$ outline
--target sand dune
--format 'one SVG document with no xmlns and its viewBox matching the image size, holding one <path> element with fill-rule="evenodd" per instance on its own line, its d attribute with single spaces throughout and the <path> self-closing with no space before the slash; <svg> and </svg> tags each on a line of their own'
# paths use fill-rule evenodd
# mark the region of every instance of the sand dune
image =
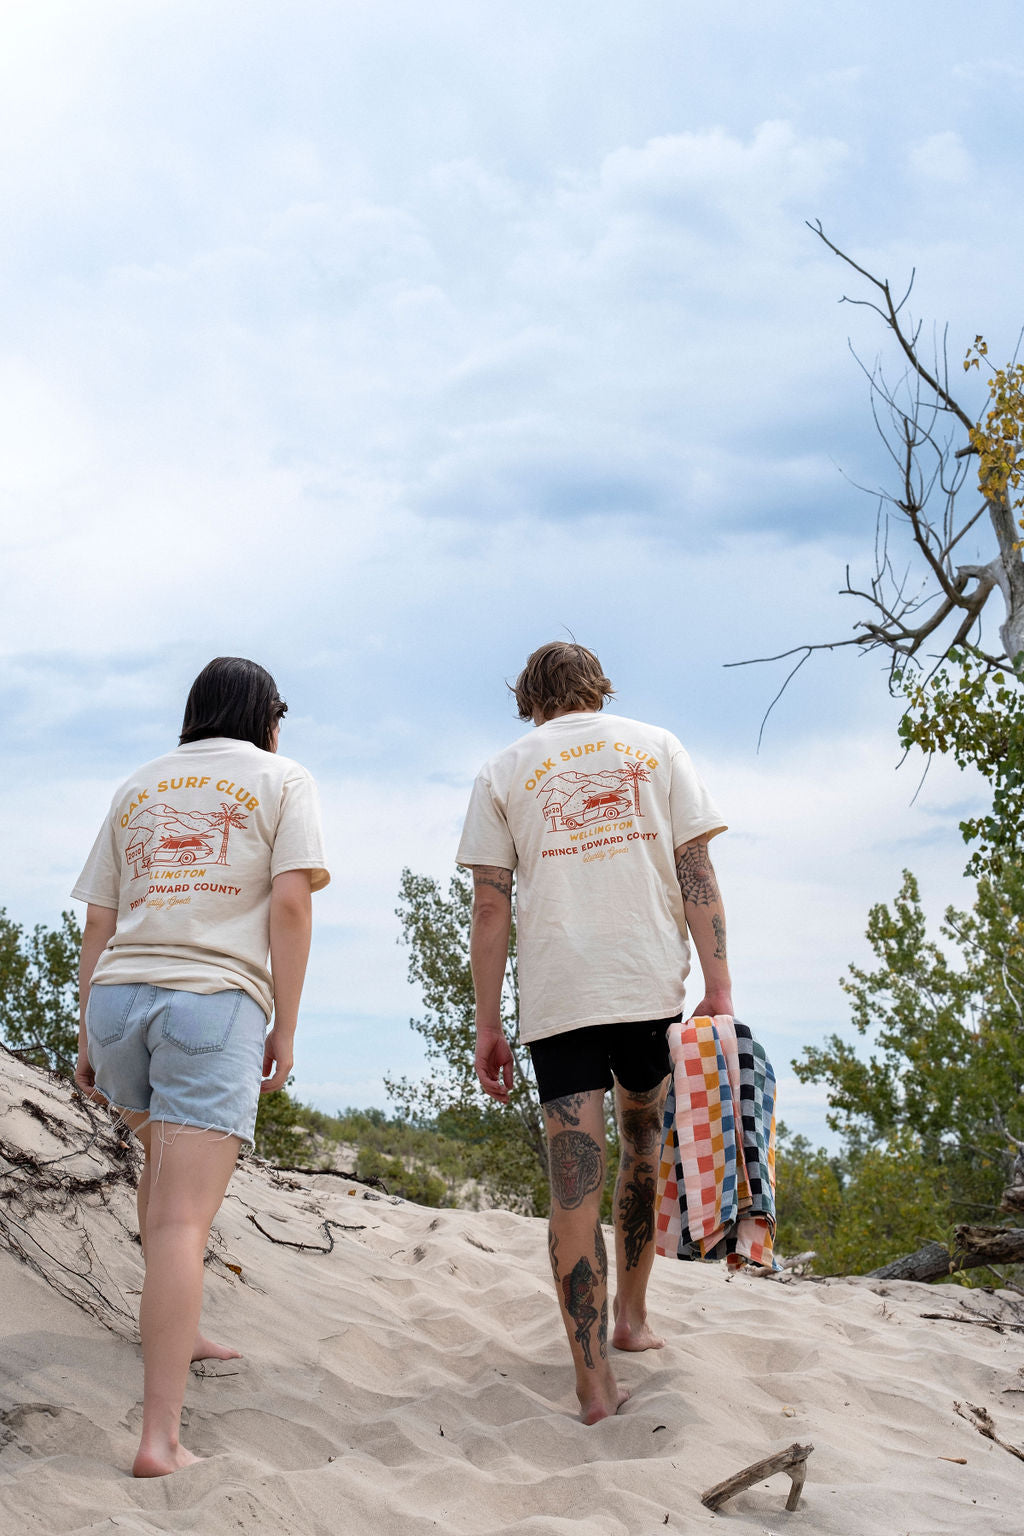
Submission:
<svg viewBox="0 0 1024 1536">
<path fill-rule="evenodd" d="M 157 1482 L 136 1482 L 127 1475 L 140 1421 L 141 1361 L 133 1322 L 143 1270 L 134 1232 L 130 1170 L 109 1129 L 72 1102 L 68 1088 L 5 1057 L 0 1062 L 0 1232 L 0 1532 L 265 1534 L 291 1536 L 443 1531 L 531 1536 L 651 1536 L 666 1531 L 809 1532 L 861 1536 L 935 1536 L 949 1532 L 1018 1536 L 1024 1499 L 1024 1465 L 954 1412 L 954 1400 L 988 1407 L 1003 1439 L 1024 1447 L 1024 1334 L 920 1318 L 926 1310 L 1023 1321 L 1020 1298 L 863 1279 L 781 1283 L 658 1259 L 652 1285 L 652 1314 L 670 1342 L 660 1354 L 615 1357 L 633 1396 L 620 1416 L 587 1430 L 575 1420 L 571 1377 L 547 1271 L 544 1223 L 503 1212 L 428 1211 L 329 1176 L 282 1175 L 249 1163 L 236 1172 L 211 1245 L 204 1318 L 208 1331 L 241 1347 L 245 1359 L 195 1368 L 187 1396 L 185 1443 L 209 1460 Z M 721 1478 L 795 1440 L 815 1445 L 799 1510 L 783 1512 L 789 1481 L 781 1475 L 736 1497 L 716 1516 L 701 1507 L 700 1492 Z M 23 1158 L 62 1160 L 29 1172 Z"/>
</svg>

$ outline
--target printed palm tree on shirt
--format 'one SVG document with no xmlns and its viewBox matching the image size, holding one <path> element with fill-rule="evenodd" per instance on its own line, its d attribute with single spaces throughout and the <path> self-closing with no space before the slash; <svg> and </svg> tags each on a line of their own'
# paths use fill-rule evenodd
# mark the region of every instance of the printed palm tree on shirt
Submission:
<svg viewBox="0 0 1024 1536">
<path fill-rule="evenodd" d="M 232 827 L 247 827 L 247 820 L 236 804 L 221 802 L 221 812 L 208 814 L 207 819 L 211 828 L 220 828 L 222 832 L 221 846 L 217 859 L 212 862 L 218 864 L 227 864 L 227 853 L 229 834 Z"/>
<path fill-rule="evenodd" d="M 637 817 L 641 816 L 639 787 L 640 782 L 650 782 L 650 775 L 643 766 L 638 763 L 628 762 L 623 765 L 623 772 L 632 780 L 632 792 L 634 804 L 634 812 Z"/>
</svg>

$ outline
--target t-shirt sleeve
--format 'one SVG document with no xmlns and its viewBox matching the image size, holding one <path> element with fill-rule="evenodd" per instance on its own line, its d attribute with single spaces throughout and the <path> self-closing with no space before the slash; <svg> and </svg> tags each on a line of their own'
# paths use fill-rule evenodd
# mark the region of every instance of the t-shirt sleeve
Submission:
<svg viewBox="0 0 1024 1536">
<path fill-rule="evenodd" d="M 697 837 L 712 837 L 727 829 L 724 820 L 684 748 L 679 746 L 671 760 L 670 806 L 674 849 Z"/>
<path fill-rule="evenodd" d="M 515 846 L 504 812 L 496 799 L 490 779 L 481 771 L 474 784 L 456 857 L 457 864 L 468 866 L 487 866 L 515 870 L 518 862 Z"/>
<path fill-rule="evenodd" d="M 91 904 L 115 910 L 119 908 L 120 882 L 120 868 L 112 815 L 106 819 L 97 836 L 85 865 L 71 893 L 73 898 Z"/>
<path fill-rule="evenodd" d="M 326 867 L 319 798 L 315 782 L 310 774 L 302 768 L 287 777 L 283 785 L 280 810 L 271 858 L 271 879 L 290 870 L 302 869 L 310 871 L 312 892 L 323 889 L 330 882 L 330 874 Z"/>
</svg>

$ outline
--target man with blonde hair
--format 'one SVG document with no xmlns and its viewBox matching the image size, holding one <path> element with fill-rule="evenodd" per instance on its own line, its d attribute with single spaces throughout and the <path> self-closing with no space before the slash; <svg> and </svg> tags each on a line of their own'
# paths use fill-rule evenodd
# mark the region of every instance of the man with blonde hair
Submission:
<svg viewBox="0 0 1024 1536">
<path fill-rule="evenodd" d="M 476 1070 L 486 1093 L 505 1104 L 512 1084 L 512 1054 L 502 1028 L 500 1002 L 510 934 L 513 873 L 516 881 L 521 1038 L 530 1048 L 548 1137 L 551 1192 L 549 1248 L 555 1287 L 573 1359 L 582 1418 L 588 1425 L 617 1412 L 630 1394 L 618 1386 L 608 1356 L 607 1257 L 599 1213 L 605 1180 L 604 1093 L 613 1087 L 622 1150 L 614 1200 L 616 1287 L 611 1344 L 623 1351 L 662 1347 L 647 1320 L 646 1291 L 654 1254 L 655 1200 L 662 1117 L 669 1067 L 666 1028 L 681 1017 L 691 934 L 703 969 L 705 993 L 694 1014 L 733 1014 L 724 911 L 707 844 L 725 825 L 678 739 L 666 730 L 603 711 L 613 690 L 595 654 L 574 642 L 552 642 L 531 654 L 514 688 L 520 718 L 533 721 L 535 729 L 487 761 L 475 781 L 457 858 L 472 869 L 474 888 L 471 957 L 476 1000 Z"/>
</svg>

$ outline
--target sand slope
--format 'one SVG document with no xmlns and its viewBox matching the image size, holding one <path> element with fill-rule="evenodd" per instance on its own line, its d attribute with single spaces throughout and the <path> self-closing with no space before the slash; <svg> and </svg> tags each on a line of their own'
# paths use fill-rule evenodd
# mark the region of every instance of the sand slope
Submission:
<svg viewBox="0 0 1024 1536">
<path fill-rule="evenodd" d="M 142 1277 L 140 1249 L 132 1241 L 132 1195 L 108 1130 L 93 1130 L 65 1087 L 3 1057 L 0 1061 L 0 1231 L 0 1532 L 110 1533 L 402 1533 L 440 1531 L 537 1536 L 651 1536 L 666 1531 L 809 1532 L 860 1536 L 1017 1535 L 1022 1528 L 1024 1465 L 955 1414 L 954 1399 L 987 1406 L 1004 1438 L 1024 1447 L 1024 1334 L 920 1318 L 925 1310 L 1022 1319 L 1019 1298 L 865 1280 L 781 1284 L 658 1259 L 652 1289 L 652 1314 L 671 1342 L 660 1354 L 616 1357 L 634 1396 L 619 1418 L 587 1430 L 575 1420 L 568 1359 L 550 1288 L 543 1223 L 500 1212 L 433 1211 L 378 1197 L 336 1177 L 279 1175 L 249 1164 L 235 1173 L 208 1263 L 206 1327 L 246 1351 L 244 1361 L 195 1369 L 187 1397 L 185 1443 L 210 1460 L 167 1479 L 138 1483 L 126 1475 L 140 1423 L 141 1363 L 131 1319 Z M 716 1517 L 700 1506 L 700 1491 L 740 1467 L 796 1440 L 815 1444 L 800 1510 L 786 1515 L 784 1475 L 737 1497 Z M 30 1176 L 15 1166 L 25 1154 L 64 1160 Z M 287 1241 L 324 1248 L 331 1233 L 331 1253 L 280 1247 Z M 71 1198 L 59 1186 L 69 1178 L 85 1187 Z"/>
</svg>

